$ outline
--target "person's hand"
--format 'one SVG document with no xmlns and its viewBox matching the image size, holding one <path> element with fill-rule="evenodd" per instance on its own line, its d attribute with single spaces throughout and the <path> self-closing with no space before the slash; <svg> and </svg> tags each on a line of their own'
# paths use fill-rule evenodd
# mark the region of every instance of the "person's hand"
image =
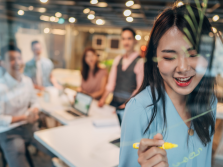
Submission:
<svg viewBox="0 0 223 167">
<path fill-rule="evenodd" d="M 123 104 L 119 106 L 118 109 L 124 109 L 125 108 L 125 104 Z"/>
<path fill-rule="evenodd" d="M 105 103 L 105 100 L 102 98 L 101 98 L 98 103 L 98 104 L 99 107 L 103 107 Z"/>
<path fill-rule="evenodd" d="M 154 139 L 142 139 L 140 142 L 139 148 L 138 151 L 138 161 L 141 166 L 142 167 L 166 167 L 170 166 L 168 164 L 167 154 L 165 150 L 163 149 L 158 148 L 158 146 L 162 146 L 164 143 L 163 138 L 161 134 L 156 134 L 154 137 Z"/>
<path fill-rule="evenodd" d="M 34 109 L 30 109 L 29 113 L 26 119 L 29 123 L 33 123 L 39 119 L 39 114 L 38 116 L 39 110 L 36 108 L 32 108 Z"/>
<path fill-rule="evenodd" d="M 45 90 L 46 89 L 42 86 L 34 85 L 34 88 L 41 91 Z"/>
</svg>

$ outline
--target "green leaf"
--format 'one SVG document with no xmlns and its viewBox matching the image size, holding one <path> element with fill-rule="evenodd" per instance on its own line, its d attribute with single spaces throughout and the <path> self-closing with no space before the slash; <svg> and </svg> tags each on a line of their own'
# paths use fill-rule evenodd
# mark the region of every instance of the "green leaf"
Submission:
<svg viewBox="0 0 223 167">
<path fill-rule="evenodd" d="M 188 22 L 191 27 L 194 34 L 196 37 L 196 30 L 194 25 L 192 21 L 188 15 L 183 16 L 185 17 L 185 18 Z"/>
<path fill-rule="evenodd" d="M 183 30 L 189 39 L 193 46 L 194 45 L 195 46 L 193 39 L 189 31 L 185 26 L 183 29 Z"/>
</svg>

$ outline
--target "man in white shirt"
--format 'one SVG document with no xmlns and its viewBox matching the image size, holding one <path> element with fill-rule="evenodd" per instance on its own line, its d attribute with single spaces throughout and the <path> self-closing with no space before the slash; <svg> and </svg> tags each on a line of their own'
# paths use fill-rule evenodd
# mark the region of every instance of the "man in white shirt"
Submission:
<svg viewBox="0 0 223 167">
<path fill-rule="evenodd" d="M 22 59 L 21 52 L 18 48 L 13 45 L 10 45 L 2 49 L 2 60 L 1 64 L 4 68 L 5 72 L 0 79 L 0 146 L 2 149 L 6 158 L 7 162 L 10 167 L 29 167 L 25 154 L 25 144 L 31 144 L 35 146 L 40 150 L 52 156 L 54 155 L 49 152 L 46 148 L 36 141 L 33 137 L 33 133 L 38 129 L 36 121 L 38 120 L 39 105 L 38 105 L 35 92 L 33 86 L 31 79 L 21 74 L 21 68 L 23 67 L 23 63 Z"/>
<path fill-rule="evenodd" d="M 50 59 L 42 57 L 41 55 L 42 53 L 42 48 L 41 44 L 37 41 L 33 41 L 31 45 L 32 50 L 34 55 L 34 58 L 30 60 L 30 61 L 26 63 L 24 71 L 24 74 L 32 79 L 35 88 L 43 91 L 44 87 L 53 86 L 59 89 L 62 89 L 62 86 L 58 84 L 54 77 L 52 75 L 52 71 L 54 67 L 52 62 Z"/>
</svg>

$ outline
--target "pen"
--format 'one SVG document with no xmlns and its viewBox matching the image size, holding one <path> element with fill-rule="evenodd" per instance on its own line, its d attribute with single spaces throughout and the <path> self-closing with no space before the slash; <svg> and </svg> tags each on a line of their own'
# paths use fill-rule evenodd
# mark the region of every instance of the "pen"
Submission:
<svg viewBox="0 0 223 167">
<path fill-rule="evenodd" d="M 174 144 L 166 142 L 160 147 L 158 148 L 165 149 L 170 149 L 178 147 L 178 145 L 176 144 Z M 134 143 L 133 146 L 134 149 L 138 149 L 139 148 L 139 144 L 141 143 Z"/>
</svg>

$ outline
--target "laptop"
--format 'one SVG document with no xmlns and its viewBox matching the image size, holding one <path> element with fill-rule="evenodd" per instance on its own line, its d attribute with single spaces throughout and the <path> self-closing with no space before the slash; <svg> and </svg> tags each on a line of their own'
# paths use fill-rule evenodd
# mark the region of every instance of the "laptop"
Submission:
<svg viewBox="0 0 223 167">
<path fill-rule="evenodd" d="M 69 100 L 71 107 L 71 108 L 67 110 L 66 111 L 71 114 L 75 116 L 88 116 L 89 111 L 91 103 L 92 103 L 93 98 L 90 96 L 86 94 L 79 92 L 77 92 L 74 102 L 75 103 L 71 103 Z"/>
</svg>

